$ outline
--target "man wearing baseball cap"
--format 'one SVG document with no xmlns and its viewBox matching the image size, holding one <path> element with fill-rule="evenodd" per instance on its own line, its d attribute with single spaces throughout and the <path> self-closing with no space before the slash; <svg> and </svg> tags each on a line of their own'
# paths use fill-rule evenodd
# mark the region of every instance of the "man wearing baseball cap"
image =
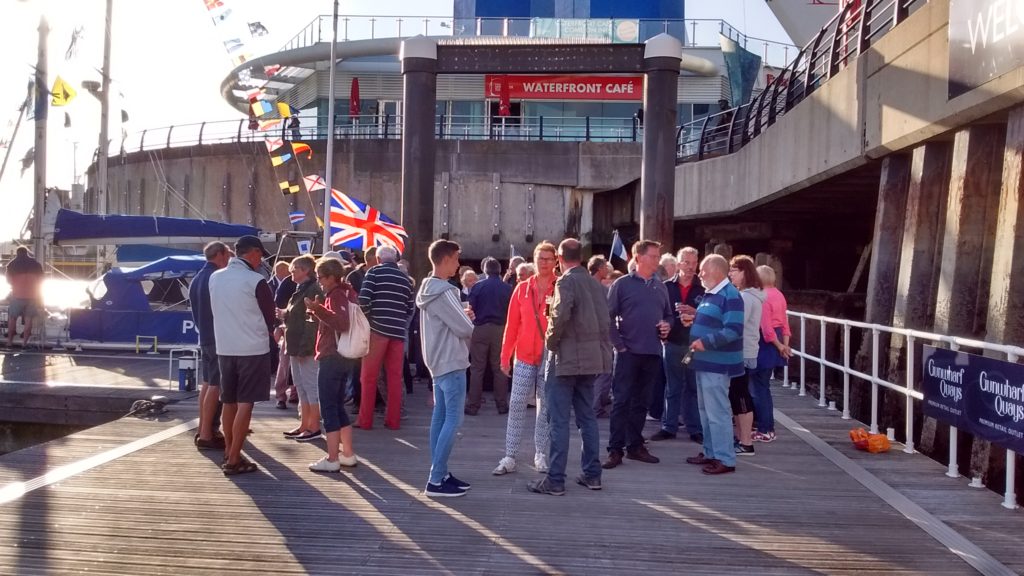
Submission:
<svg viewBox="0 0 1024 576">
<path fill-rule="evenodd" d="M 234 475 L 257 471 L 257 465 L 242 457 L 241 450 L 249 429 L 254 402 L 269 400 L 270 348 L 270 333 L 275 321 L 274 297 L 268 284 L 260 272 L 262 259 L 271 255 L 256 236 L 242 236 L 235 244 L 235 253 L 226 266 L 213 274 L 209 280 L 210 303 L 213 314 L 214 331 L 218 345 L 218 359 L 221 376 L 221 399 L 223 403 L 223 422 L 225 441 L 225 461 L 222 468 L 225 475 Z"/>
</svg>

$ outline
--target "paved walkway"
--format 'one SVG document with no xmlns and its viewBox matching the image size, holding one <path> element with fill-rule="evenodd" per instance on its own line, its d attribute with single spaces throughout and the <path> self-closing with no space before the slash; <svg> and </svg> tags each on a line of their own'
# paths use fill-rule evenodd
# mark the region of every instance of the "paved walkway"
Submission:
<svg viewBox="0 0 1024 576">
<path fill-rule="evenodd" d="M 503 450 L 504 420 L 488 408 L 466 422 L 452 458 L 453 472 L 474 485 L 467 497 L 433 502 L 421 494 L 429 463 L 426 446 L 429 412 L 422 389 L 407 399 L 410 415 L 400 431 L 356 431 L 357 450 L 364 460 L 355 471 L 329 475 L 314 474 L 304 468 L 323 453 L 323 443 L 297 444 L 279 434 L 293 423 L 293 415 L 265 403 L 257 408 L 248 455 L 262 466 L 259 473 L 228 479 L 218 469 L 219 454 L 196 452 L 191 443 L 195 400 L 178 404 L 160 420 L 123 419 L 0 458 L 0 541 L 0 573 L 215 574 L 244 570 L 262 574 L 863 574 L 975 574 L 1010 574 L 1024 572 L 1024 554 L 1017 537 L 1024 532 L 1021 513 L 1000 508 L 997 494 L 966 488 L 966 481 L 945 478 L 942 466 L 919 454 L 865 455 L 849 449 L 842 437 L 852 424 L 787 390 L 775 388 L 781 423 L 776 443 L 757 446 L 757 457 L 741 459 L 737 474 L 709 478 L 683 460 L 698 448 L 684 439 L 655 443 L 650 449 L 663 460 L 655 466 L 632 461 L 604 474 L 604 490 L 595 493 L 571 484 L 564 498 L 529 494 L 524 484 L 537 474 L 528 468 L 500 478 L 489 475 Z M 954 544 L 940 542 L 943 527 L 949 529 Z M 578 462 L 578 441 L 574 440 L 570 463 Z M 607 420 L 601 420 L 602 437 L 607 438 Z"/>
</svg>

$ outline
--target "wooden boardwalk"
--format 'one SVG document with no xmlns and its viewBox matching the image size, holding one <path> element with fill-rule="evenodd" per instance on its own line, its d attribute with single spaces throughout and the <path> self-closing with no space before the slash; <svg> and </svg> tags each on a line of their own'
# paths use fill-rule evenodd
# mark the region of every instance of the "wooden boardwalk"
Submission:
<svg viewBox="0 0 1024 576">
<path fill-rule="evenodd" d="M 1024 572 L 1024 552 L 1017 539 L 1024 531 L 1021 513 L 1000 508 L 997 494 L 966 488 L 966 481 L 945 478 L 941 466 L 918 454 L 865 455 L 849 449 L 842 438 L 852 424 L 814 406 L 814 401 L 776 387 L 777 408 L 792 420 L 793 430 L 779 425 L 777 442 L 757 447 L 757 457 L 740 459 L 738 474 L 710 478 L 683 461 L 698 448 L 684 439 L 652 444 L 661 465 L 632 462 L 604 474 L 604 490 L 594 493 L 571 483 L 564 498 L 529 494 L 524 483 L 537 475 L 529 467 L 501 478 L 489 475 L 503 451 L 504 421 L 490 407 L 467 419 L 451 459 L 453 472 L 474 485 L 467 497 L 433 502 L 421 494 L 430 462 L 426 447 L 429 412 L 422 389 L 407 399 L 410 415 L 400 431 L 356 431 L 356 448 L 363 461 L 354 471 L 330 475 L 310 473 L 305 466 L 323 454 L 323 443 L 300 444 L 283 439 L 280 432 L 293 424 L 293 413 L 258 405 L 248 455 L 262 466 L 258 473 L 227 479 L 218 470 L 219 454 L 196 452 L 191 441 L 195 400 L 178 404 L 160 420 L 123 419 L 0 458 L 0 570 L 1 574 L 221 574 L 244 571 L 261 574 L 932 574 L 974 574 L 975 569 L 803 439 L 810 432 L 962 533 L 1015 573 Z M 68 466 L 162 432 L 146 446 L 78 472 Z M 569 474 L 578 473 L 578 441 L 574 439 Z M 60 480 L 32 490 L 48 472 Z M 529 433 L 521 463 L 532 459 Z M 607 438 L 607 420 L 600 420 L 603 440 Z"/>
</svg>

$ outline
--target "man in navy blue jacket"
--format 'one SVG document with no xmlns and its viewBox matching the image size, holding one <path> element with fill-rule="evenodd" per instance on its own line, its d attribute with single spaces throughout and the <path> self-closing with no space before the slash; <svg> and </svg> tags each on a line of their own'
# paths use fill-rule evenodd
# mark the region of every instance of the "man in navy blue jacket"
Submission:
<svg viewBox="0 0 1024 576">
<path fill-rule="evenodd" d="M 469 295 L 469 303 L 475 315 L 473 333 L 470 345 L 470 376 L 469 392 L 465 407 L 465 414 L 475 415 L 481 406 L 484 374 L 489 364 L 493 377 L 493 387 L 495 404 L 499 414 L 506 414 L 508 410 L 508 377 L 500 368 L 500 353 L 509 303 L 514 288 L 502 280 L 500 262 L 491 257 L 486 257 L 481 264 L 485 277 L 473 286 Z"/>
<path fill-rule="evenodd" d="M 200 416 L 199 430 L 194 439 L 195 445 L 201 449 L 224 449 L 224 437 L 218 433 L 220 426 L 220 376 L 213 323 L 213 315 L 210 303 L 209 280 L 213 272 L 225 267 L 232 254 L 228 246 L 221 242 L 211 242 L 204 247 L 206 262 L 203 268 L 197 273 L 189 287 L 189 297 L 193 319 L 198 332 L 203 366 L 202 373 L 204 381 L 201 386 L 199 398 Z"/>
</svg>

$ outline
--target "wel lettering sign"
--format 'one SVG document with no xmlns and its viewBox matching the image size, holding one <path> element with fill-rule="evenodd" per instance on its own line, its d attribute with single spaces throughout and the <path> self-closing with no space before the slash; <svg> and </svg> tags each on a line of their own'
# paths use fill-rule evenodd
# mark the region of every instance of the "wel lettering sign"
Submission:
<svg viewBox="0 0 1024 576">
<path fill-rule="evenodd" d="M 499 98 L 501 93 L 501 83 L 507 80 L 509 98 L 515 100 L 598 100 L 641 101 L 643 96 L 643 76 L 596 76 L 516 75 L 512 76 L 498 75 L 485 75 L 485 98 Z"/>
<path fill-rule="evenodd" d="M 992 359 L 977 355 L 925 346 L 922 361 L 922 390 L 924 398 L 924 414 L 948 423 L 998 445 L 1020 453 L 1024 451 L 1024 365 Z"/>
<path fill-rule="evenodd" d="M 1024 64 L 1024 3 L 1016 0 L 950 0 L 948 33 L 949 45 L 949 63 L 948 96 L 952 99 Z"/>
</svg>

